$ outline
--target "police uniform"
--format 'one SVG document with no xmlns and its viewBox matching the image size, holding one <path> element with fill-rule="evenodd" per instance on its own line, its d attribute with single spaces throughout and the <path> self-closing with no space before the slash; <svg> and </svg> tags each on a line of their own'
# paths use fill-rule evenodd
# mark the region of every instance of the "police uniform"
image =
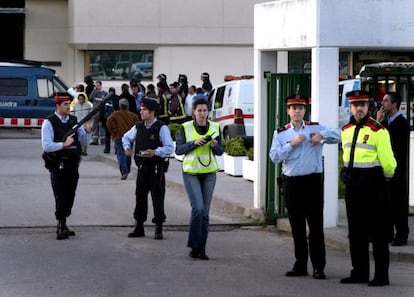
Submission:
<svg viewBox="0 0 414 297">
<path fill-rule="evenodd" d="M 46 118 L 42 125 L 42 145 L 44 152 L 43 157 L 45 161 L 45 167 L 50 171 L 51 182 L 56 204 L 55 216 L 58 221 L 57 234 L 57 239 L 65 239 L 76 234 L 67 228 L 66 222 L 66 218 L 70 216 L 72 207 L 74 203 L 75 194 L 78 182 L 79 176 L 78 168 L 81 157 L 81 143 L 86 146 L 87 140 L 86 132 L 82 126 L 75 132 L 74 141 L 71 146 L 63 148 L 64 136 L 71 128 L 77 124 L 77 117 L 70 115 L 62 116 L 56 112 Z M 62 102 L 71 100 L 70 94 L 60 93 L 55 96 L 55 102 L 60 104 Z"/>
<path fill-rule="evenodd" d="M 340 139 L 340 129 L 329 129 L 317 123 L 302 121 L 301 126 L 295 128 L 292 122 L 274 132 L 272 144 L 269 156 L 274 163 L 282 162 L 283 192 L 294 242 L 294 250 L 296 261 L 292 270 L 287 272 L 285 276 L 299 276 L 308 274 L 307 270 L 308 252 L 313 266 L 315 278 L 325 278 L 324 269 L 326 264 L 323 225 L 323 208 L 324 204 L 323 189 L 322 144 L 312 145 L 311 140 L 313 135 L 319 133 L 325 143 L 338 143 Z M 287 105 L 306 105 L 306 97 L 294 94 L 286 99 Z M 300 145 L 292 146 L 291 142 L 299 135 L 303 135 L 307 138 Z M 306 221 L 309 227 L 309 248 L 306 230 Z"/>
<path fill-rule="evenodd" d="M 164 123 L 154 118 L 153 122 L 148 124 L 143 121 L 139 122 L 127 132 L 123 136 L 122 141 L 124 149 L 129 149 L 135 141 L 135 148 L 134 157 L 138 170 L 136 185 L 136 204 L 134 212 L 134 217 L 137 223 L 135 230 L 127 235 L 130 237 L 141 237 L 145 236 L 143 224 L 147 220 L 148 204 L 148 193 L 151 192 L 154 215 L 152 222 L 156 224 L 155 239 L 162 239 L 162 225 L 165 221 L 166 217 L 164 210 L 165 186 L 165 174 L 168 158 L 173 151 L 173 143 L 169 129 Z M 157 111 L 159 107 L 156 100 L 144 98 L 141 103 L 141 107 L 145 107 L 152 111 Z M 155 150 L 155 156 L 150 158 L 141 156 L 141 152 L 148 149 Z"/>
<path fill-rule="evenodd" d="M 389 133 L 386 129 L 367 114 L 360 122 L 356 121 L 354 115 L 349 123 L 342 128 L 342 139 L 344 168 L 342 174 L 343 180 L 346 184 L 346 193 L 345 197 L 348 221 L 350 252 L 353 269 L 350 276 L 341 280 L 341 283 L 368 283 L 369 277 L 369 241 L 372 241 L 375 266 L 375 273 L 374 278 L 368 285 L 373 286 L 386 285 L 390 282 L 388 277 L 389 259 L 389 253 L 388 244 L 391 238 L 391 224 L 387 213 L 389 208 L 389 197 L 387 193 L 387 184 L 386 179 L 390 179 L 393 175 L 396 167 L 396 163 L 391 146 Z M 365 102 L 369 101 L 368 93 L 364 92 L 354 91 L 348 93 L 350 104 Z"/>
</svg>

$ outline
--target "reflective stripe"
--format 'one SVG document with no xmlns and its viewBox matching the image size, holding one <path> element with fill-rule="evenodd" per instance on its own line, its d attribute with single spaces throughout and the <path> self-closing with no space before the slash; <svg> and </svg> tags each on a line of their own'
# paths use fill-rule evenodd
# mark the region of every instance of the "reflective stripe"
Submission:
<svg viewBox="0 0 414 297">
<path fill-rule="evenodd" d="M 356 143 L 355 147 L 358 148 L 369 150 L 375 151 L 376 149 L 375 145 L 360 143 Z M 344 144 L 344 147 L 351 148 L 352 144 L 351 143 L 348 143 Z"/>
<path fill-rule="evenodd" d="M 381 163 L 378 161 L 376 161 L 374 162 L 355 163 L 354 161 L 353 168 L 366 168 L 381 167 Z M 350 162 L 344 162 L 344 167 L 347 167 L 349 163 Z"/>
<path fill-rule="evenodd" d="M 171 116 L 170 115 L 170 120 L 177 120 L 186 118 L 188 116 L 185 114 L 185 110 L 182 102 L 182 98 L 178 95 L 177 95 L 180 107 L 181 113 L 182 113 L 181 115 Z M 170 114 L 169 110 L 168 113 Z"/>
<path fill-rule="evenodd" d="M 195 149 L 185 155 L 182 164 L 184 172 L 189 173 L 198 174 L 215 172 L 219 170 L 217 163 L 216 158 L 212 151 L 210 146 L 206 144 L 206 145 L 196 147 Z M 195 140 L 204 137 L 197 133 L 192 120 L 183 124 L 182 125 L 184 129 L 186 140 L 189 141 Z M 206 135 L 214 135 L 218 136 L 218 124 L 213 122 L 209 121 L 209 129 Z"/>
</svg>

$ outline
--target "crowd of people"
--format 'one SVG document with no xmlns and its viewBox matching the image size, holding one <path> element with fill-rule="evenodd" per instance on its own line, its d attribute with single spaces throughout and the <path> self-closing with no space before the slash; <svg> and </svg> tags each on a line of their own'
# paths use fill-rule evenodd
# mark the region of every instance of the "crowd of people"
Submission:
<svg viewBox="0 0 414 297">
<path fill-rule="evenodd" d="M 165 173 L 168 169 L 168 160 L 174 149 L 169 123 L 178 123 L 180 127 L 176 142 L 176 154 L 185 155 L 182 166 L 184 184 L 191 206 L 190 228 L 187 245 L 191 250 L 189 256 L 196 259 L 207 260 L 206 247 L 209 225 L 209 211 L 216 180 L 217 165 L 216 156 L 223 153 L 222 137 L 219 125 L 208 119 L 208 93 L 212 88 L 208 73 L 202 73 L 203 84 L 201 89 L 187 83 L 187 75 L 179 74 L 178 81 L 168 84 L 166 74 L 157 75 L 158 84 L 144 87 L 139 80 L 131 80 L 130 84 L 123 84 L 121 94 L 116 96 L 114 88 L 109 90 L 109 94 L 102 90 L 102 83 L 97 80 L 92 88 L 77 85 L 64 94 L 55 94 L 56 112 L 45 120 L 42 126 L 42 143 L 45 161 L 51 175 L 52 186 L 56 202 L 57 239 L 65 239 L 76 234 L 66 226 L 66 219 L 71 213 L 77 185 L 80 155 L 86 154 L 86 147 L 92 127 L 92 144 L 105 143 L 105 154 L 110 152 L 110 135 L 114 142 L 122 180 L 127 179 L 133 158 L 138 168 L 135 193 L 136 203 L 133 215 L 136 223 L 128 238 L 145 237 L 144 225 L 148 215 L 148 194 L 151 193 L 155 228 L 154 239 L 163 239 L 163 223 L 167 220 L 164 208 L 165 190 Z M 281 184 L 293 235 L 295 263 L 285 276 L 295 277 L 308 275 L 308 256 L 313 267 L 313 278 L 325 279 L 326 256 L 323 226 L 323 211 L 324 207 L 322 149 L 324 143 L 333 144 L 342 143 L 344 167 L 341 172 L 341 178 L 346 187 L 345 198 L 348 222 L 350 254 L 352 269 L 349 276 L 341 279 L 341 284 L 366 283 L 370 286 L 389 286 L 389 244 L 396 246 L 406 245 L 409 231 L 408 223 L 407 163 L 409 131 L 408 123 L 399 110 L 401 98 L 398 93 L 386 92 L 376 113 L 376 119 L 371 117 L 369 93 L 362 91 L 347 92 L 352 116 L 348 124 L 340 129 L 336 127 L 331 128 L 304 120 L 308 98 L 298 93 L 287 97 L 286 102 L 290 122 L 274 132 L 269 157 L 274 163 L 282 163 L 282 175 Z M 104 108 L 77 130 L 68 135 L 74 125 L 88 114 L 92 107 L 100 104 L 104 98 L 106 103 Z M 374 279 L 369 280 L 369 246 L 372 242 L 375 267 Z M 71 103 L 71 95 L 78 100 Z"/>
</svg>

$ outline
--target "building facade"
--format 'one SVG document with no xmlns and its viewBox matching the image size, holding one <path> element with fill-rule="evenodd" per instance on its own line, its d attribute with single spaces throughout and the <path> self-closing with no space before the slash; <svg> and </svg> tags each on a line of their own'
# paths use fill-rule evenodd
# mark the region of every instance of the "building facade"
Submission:
<svg viewBox="0 0 414 297">
<path fill-rule="evenodd" d="M 191 0 L 125 0 L 121 1 L 109 0 L 32 0 L 30 1 L 8 1 L 13 5 L 21 6 L 15 11 L 7 11 L 23 18 L 17 26 L 24 27 L 21 34 L 23 48 L 22 55 L 17 53 L 14 58 L 21 58 L 43 62 L 56 70 L 65 82 L 70 85 L 83 80 L 84 76 L 90 74 L 96 79 L 102 79 L 106 86 L 118 84 L 137 74 L 145 82 L 154 81 L 156 76 L 161 73 L 167 74 L 168 82 L 176 81 L 179 74 L 187 74 L 190 84 L 201 85 L 200 73 L 209 72 L 213 84 L 221 82 L 226 74 L 253 74 L 253 7 L 255 3 L 264 2 L 256 0 L 213 0 L 209 1 Z"/>
</svg>

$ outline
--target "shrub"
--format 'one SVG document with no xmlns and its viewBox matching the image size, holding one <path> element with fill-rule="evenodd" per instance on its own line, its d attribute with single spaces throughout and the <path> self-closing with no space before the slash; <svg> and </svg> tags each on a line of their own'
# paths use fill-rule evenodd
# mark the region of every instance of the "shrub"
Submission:
<svg viewBox="0 0 414 297">
<path fill-rule="evenodd" d="M 224 144 L 224 150 L 228 155 L 233 156 L 246 156 L 247 151 L 245 147 L 243 139 L 239 137 L 235 138 L 226 139 L 223 144 Z"/>
<path fill-rule="evenodd" d="M 247 150 L 247 155 L 249 160 L 253 161 L 254 159 L 254 149 L 255 148 L 251 147 Z"/>
</svg>

